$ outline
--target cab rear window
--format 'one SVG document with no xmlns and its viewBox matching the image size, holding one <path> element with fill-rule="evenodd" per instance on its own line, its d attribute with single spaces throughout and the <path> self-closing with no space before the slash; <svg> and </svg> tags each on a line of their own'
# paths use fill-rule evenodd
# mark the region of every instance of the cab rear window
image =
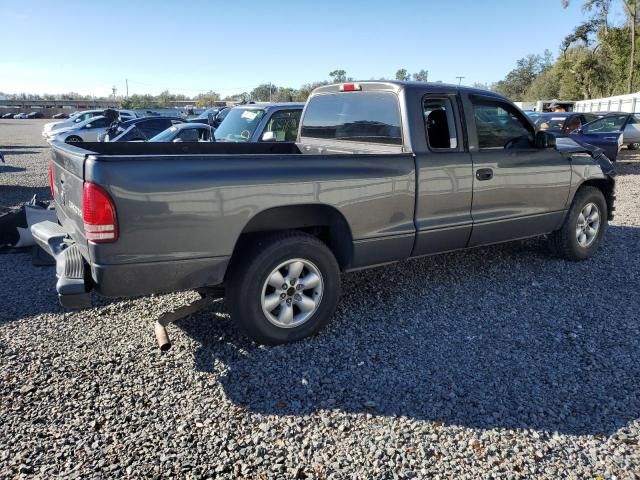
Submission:
<svg viewBox="0 0 640 480">
<path fill-rule="evenodd" d="M 398 100 L 395 94 L 387 92 L 350 92 L 347 93 L 319 95 L 310 99 L 305 112 L 301 133 L 301 137 L 332 140 L 401 145 L 402 141 L 400 114 Z"/>
</svg>

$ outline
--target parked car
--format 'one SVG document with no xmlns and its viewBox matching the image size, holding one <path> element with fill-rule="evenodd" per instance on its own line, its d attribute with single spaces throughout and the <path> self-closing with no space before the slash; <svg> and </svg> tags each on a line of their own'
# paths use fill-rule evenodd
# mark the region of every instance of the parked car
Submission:
<svg viewBox="0 0 640 480">
<path fill-rule="evenodd" d="M 43 113 L 38 111 L 36 111 L 29 113 L 27 116 L 27 118 L 32 119 L 39 119 L 44 118 L 44 114 Z"/>
<path fill-rule="evenodd" d="M 100 134 L 106 131 L 112 122 L 110 119 L 104 116 L 97 116 L 86 119 L 85 121 L 70 127 L 52 132 L 56 134 L 53 138 L 55 141 L 68 143 L 89 142 L 97 142 Z"/>
<path fill-rule="evenodd" d="M 546 131 L 555 135 L 565 135 L 581 127 L 585 124 L 597 118 L 596 115 L 588 113 L 562 112 L 564 113 L 543 113 L 538 115 L 534 121 L 537 129 Z"/>
<path fill-rule="evenodd" d="M 52 117 L 54 119 L 68 119 L 69 117 L 70 116 L 66 113 L 62 112 L 57 114 Z"/>
<path fill-rule="evenodd" d="M 89 110 L 78 112 L 70 117 L 66 120 L 59 122 L 51 122 L 44 125 L 42 134 L 45 139 L 50 140 L 63 130 L 80 124 L 86 121 L 87 119 L 98 116 L 103 116 L 105 109 L 98 110 Z M 132 110 L 119 110 L 120 118 L 124 121 L 138 117 Z"/>
<path fill-rule="evenodd" d="M 15 114 L 13 113 L 4 113 L 1 118 L 4 119 L 10 119 L 14 118 Z"/>
<path fill-rule="evenodd" d="M 28 118 L 28 114 L 26 113 L 18 113 L 13 116 L 14 119 L 26 119 Z"/>
<path fill-rule="evenodd" d="M 450 85 L 391 81 L 319 86 L 307 101 L 296 143 L 94 143 L 88 150 L 54 141 L 50 177 L 59 222 L 37 223 L 31 230 L 39 245 L 55 258 L 58 274 L 56 287 L 61 303 L 69 307 L 89 306 L 91 289 L 105 296 L 126 297 L 189 289 L 226 296 L 231 318 L 257 342 L 269 344 L 295 341 L 319 331 L 330 320 L 340 296 L 340 273 L 415 257 L 547 234 L 554 253 L 568 260 L 587 260 L 597 252 L 614 208 L 615 168 L 599 149 L 584 145 L 537 130 L 527 117 L 507 99 L 492 92 Z M 261 110 L 233 109 L 220 128 L 227 122 L 245 122 L 249 135 L 239 135 L 238 142 L 248 142 L 268 108 Z"/>
<path fill-rule="evenodd" d="M 198 123 L 183 123 L 181 124 L 177 124 L 170 127 L 149 140 L 151 142 L 215 142 L 214 131 L 215 130 L 212 126 Z"/>
<path fill-rule="evenodd" d="M 227 142 L 243 142 L 253 143 L 261 141 L 295 141 L 297 136 L 300 118 L 304 107 L 304 103 L 273 103 L 269 104 L 249 104 L 235 107 L 230 109 L 226 117 L 215 131 L 216 141 Z"/>
<path fill-rule="evenodd" d="M 579 129 L 571 133 L 571 136 L 579 142 L 594 145 L 603 149 L 608 157 L 614 162 L 617 158 L 618 152 L 625 144 L 631 149 L 636 149 L 640 148 L 640 114 L 626 113 L 611 113 L 585 125 Z"/>
<path fill-rule="evenodd" d="M 152 116 L 133 119 L 120 123 L 114 131 L 106 131 L 98 137 L 98 141 L 116 142 L 147 141 L 174 125 L 181 124 L 185 121 L 176 117 L 170 117 Z"/>
<path fill-rule="evenodd" d="M 230 107 L 213 107 L 208 109 L 203 112 L 197 117 L 187 120 L 187 122 L 192 123 L 198 123 L 211 125 L 212 127 L 217 128 L 227 115 L 222 113 L 228 111 Z"/>
</svg>

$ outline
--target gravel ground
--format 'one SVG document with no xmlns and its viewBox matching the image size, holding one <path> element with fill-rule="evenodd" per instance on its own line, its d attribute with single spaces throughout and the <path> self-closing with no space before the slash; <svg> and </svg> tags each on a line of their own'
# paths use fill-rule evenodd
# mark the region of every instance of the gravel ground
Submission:
<svg viewBox="0 0 640 480">
<path fill-rule="evenodd" d="M 96 308 L 66 314 L 57 305 L 53 269 L 33 267 L 27 254 L 0 255 L 0 477 L 135 478 L 143 477 L 348 479 L 355 478 L 638 478 L 640 474 L 640 172 L 640 156 L 626 151 L 619 168 L 617 215 L 602 251 L 591 262 L 569 263 L 547 256 L 544 241 L 526 241 L 414 261 L 344 276 L 344 294 L 333 323 L 322 334 L 296 344 L 271 348 L 259 347 L 241 337 L 222 305 L 178 323 L 170 332 L 175 346 L 166 355 L 158 352 L 151 327 L 154 316 L 194 299 L 193 292 L 118 301 L 98 299 Z M 47 150 L 39 134 L 43 121 L 0 121 L 0 150 L 6 153 L 7 166 L 0 165 L 0 204 L 17 204 L 35 193 L 47 198 Z"/>
</svg>

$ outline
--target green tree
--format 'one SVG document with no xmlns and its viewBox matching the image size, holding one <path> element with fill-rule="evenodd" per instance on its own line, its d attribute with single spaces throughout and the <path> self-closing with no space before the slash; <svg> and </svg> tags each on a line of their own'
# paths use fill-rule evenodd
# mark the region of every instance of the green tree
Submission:
<svg viewBox="0 0 640 480">
<path fill-rule="evenodd" d="M 531 54 L 517 61 L 516 68 L 509 72 L 504 80 L 497 82 L 494 89 L 499 93 L 508 97 L 515 101 L 520 101 L 524 100 L 527 91 L 537 76 L 552 67 L 553 63 L 552 53 L 546 50 L 543 55 Z"/>
<path fill-rule="evenodd" d="M 317 88 L 323 86 L 330 84 L 326 81 L 318 81 L 316 82 L 308 83 L 301 86 L 295 93 L 293 100 L 296 101 L 306 101 L 312 92 Z"/>
<path fill-rule="evenodd" d="M 215 102 L 219 101 L 221 98 L 217 92 L 210 90 L 210 91 L 196 95 L 193 100 L 194 100 L 197 106 L 202 107 L 206 107 L 213 106 Z"/>
<path fill-rule="evenodd" d="M 257 101 L 272 101 L 274 92 L 277 92 L 278 89 L 279 88 L 269 83 L 259 85 L 251 91 L 250 96 L 252 100 Z"/>
<path fill-rule="evenodd" d="M 336 69 L 338 70 L 331 71 L 329 74 L 332 80 L 332 83 L 342 83 L 347 81 L 346 72 L 347 71 L 340 69 Z"/>
<path fill-rule="evenodd" d="M 608 17 L 614 3 L 619 3 L 627 16 L 627 21 L 628 35 L 630 47 L 627 56 L 627 64 L 626 93 L 632 93 L 636 85 L 636 65 L 638 62 L 636 49 L 637 41 L 637 32 L 640 26 L 640 0 L 583 0 L 583 10 L 588 11 L 593 13 L 593 21 L 601 27 L 604 38 L 604 43 L 606 43 L 610 28 Z M 570 4 L 570 0 L 562 0 L 562 3 L 565 8 Z"/>
<path fill-rule="evenodd" d="M 407 70 L 403 68 L 404 69 L 398 69 L 395 74 L 395 79 L 398 80 L 408 80 L 410 79 L 410 75 L 408 74 Z"/>
<path fill-rule="evenodd" d="M 423 69 L 418 72 L 413 74 L 413 78 L 415 81 L 424 82 L 428 82 L 429 71 Z"/>
</svg>

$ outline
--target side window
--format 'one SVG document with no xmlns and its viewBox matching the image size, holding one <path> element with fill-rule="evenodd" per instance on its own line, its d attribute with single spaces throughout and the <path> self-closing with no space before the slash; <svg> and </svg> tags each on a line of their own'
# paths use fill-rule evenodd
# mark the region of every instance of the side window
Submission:
<svg viewBox="0 0 640 480">
<path fill-rule="evenodd" d="M 457 150 L 458 146 L 458 138 L 456 130 L 456 126 L 452 102 L 447 98 L 426 98 L 423 102 L 423 114 L 428 144 L 430 149 L 439 151 L 448 150 Z"/>
<path fill-rule="evenodd" d="M 150 121 L 142 122 L 139 126 L 139 128 L 146 133 L 154 135 L 170 127 L 171 126 L 171 122 L 167 120 L 148 120 Z"/>
<path fill-rule="evenodd" d="M 590 123 L 583 128 L 583 133 L 607 133 L 620 131 L 628 118 L 626 114 L 624 115 L 608 115 Z"/>
<path fill-rule="evenodd" d="M 507 104 L 497 101 L 488 101 L 476 99 L 472 100 L 479 145 L 479 149 L 516 148 L 531 148 L 534 140 L 534 133 L 529 124 L 514 108 Z"/>
<path fill-rule="evenodd" d="M 199 142 L 199 133 L 198 129 L 194 128 L 186 128 L 179 131 L 178 138 L 183 142 Z"/>
<path fill-rule="evenodd" d="M 299 123 L 302 112 L 301 110 L 284 110 L 273 113 L 263 132 L 274 132 L 276 137 L 276 141 L 296 141 Z"/>
<path fill-rule="evenodd" d="M 93 120 L 87 125 L 91 125 L 91 128 L 99 128 L 106 127 L 110 125 L 109 119 L 105 118 L 101 118 Z"/>
<path fill-rule="evenodd" d="M 582 124 L 581 117 L 582 116 L 576 115 L 571 115 L 567 120 L 564 131 L 566 133 L 572 132 L 580 128 Z"/>
</svg>

